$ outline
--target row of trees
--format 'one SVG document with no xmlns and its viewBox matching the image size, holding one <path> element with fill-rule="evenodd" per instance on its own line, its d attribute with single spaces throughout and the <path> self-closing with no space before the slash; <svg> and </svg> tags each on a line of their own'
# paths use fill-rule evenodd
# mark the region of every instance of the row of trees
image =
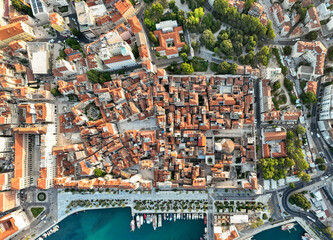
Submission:
<svg viewBox="0 0 333 240">
<path fill-rule="evenodd" d="M 303 171 L 309 168 L 309 163 L 305 160 L 305 156 L 302 149 L 303 142 L 298 138 L 300 137 L 296 136 L 294 132 L 290 130 L 290 131 L 287 132 L 286 149 L 289 157 L 293 159 L 296 165 L 296 167 L 298 171 L 298 177 L 302 179 L 304 181 L 308 183 L 311 179 L 310 175 L 304 172 Z M 297 135 L 301 136 L 305 134 L 305 128 L 301 126 L 297 126 L 295 130 L 297 134 Z"/>
</svg>

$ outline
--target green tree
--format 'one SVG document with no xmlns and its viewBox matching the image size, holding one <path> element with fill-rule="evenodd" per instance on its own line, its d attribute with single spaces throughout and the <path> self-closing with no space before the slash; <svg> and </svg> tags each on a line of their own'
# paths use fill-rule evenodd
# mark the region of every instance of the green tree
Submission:
<svg viewBox="0 0 333 240">
<path fill-rule="evenodd" d="M 324 171 L 328 168 L 323 164 L 320 164 L 319 166 L 318 164 L 318 168 L 320 171 Z"/>
<path fill-rule="evenodd" d="M 81 32 L 76 28 L 75 27 L 70 29 L 73 35 L 77 37 L 80 37 L 81 36 Z"/>
<path fill-rule="evenodd" d="M 303 104 L 314 103 L 318 102 L 317 101 L 316 94 L 315 96 L 314 92 L 310 91 L 305 93 L 303 92 L 300 96 L 300 98 L 303 102 Z"/>
<path fill-rule="evenodd" d="M 209 50 L 213 50 L 214 49 L 215 41 L 215 37 L 212 32 L 212 31 L 207 29 L 207 30 L 204 31 L 200 39 L 202 44 L 202 45 L 206 46 Z"/>
<path fill-rule="evenodd" d="M 94 174 L 98 177 L 102 176 L 104 172 L 100 169 L 99 168 L 95 168 L 94 170 Z"/>
<path fill-rule="evenodd" d="M 332 46 L 330 47 L 329 47 L 327 52 L 327 56 L 330 61 L 333 61 L 333 46 Z"/>
<path fill-rule="evenodd" d="M 200 42 L 194 41 L 191 43 L 191 45 L 194 51 L 198 51 L 200 47 Z"/>
<path fill-rule="evenodd" d="M 291 46 L 285 46 L 283 49 L 283 51 L 284 55 L 290 56 L 289 55 L 291 54 L 292 50 Z"/>
<path fill-rule="evenodd" d="M 238 68 L 238 64 L 237 63 L 233 63 L 230 67 L 229 71 L 231 75 L 232 73 L 234 76 L 237 72 Z"/>
<path fill-rule="evenodd" d="M 318 36 L 318 32 L 316 31 L 312 31 L 308 33 L 305 37 L 307 40 L 312 41 L 316 40 Z"/>
<path fill-rule="evenodd" d="M 150 15 L 152 20 L 157 20 L 162 16 L 164 8 L 163 10 L 163 6 L 159 3 L 155 3 L 157 4 L 152 4 L 151 11 L 150 10 Z"/>
<path fill-rule="evenodd" d="M 184 62 L 188 62 L 189 58 L 188 60 L 188 57 L 186 53 L 181 53 L 180 55 L 182 59 Z"/>
<path fill-rule="evenodd" d="M 76 39 L 71 38 L 67 38 L 65 42 L 66 42 L 67 46 L 68 45 L 75 50 L 83 51 L 82 50 L 82 49 L 79 43 Z"/>
<path fill-rule="evenodd" d="M 222 15 L 226 14 L 226 12 L 228 8 L 228 2 L 225 0 L 215 0 L 213 6 L 213 10 L 220 15 Z"/>
<path fill-rule="evenodd" d="M 265 212 L 262 216 L 262 218 L 263 220 L 267 220 L 268 218 L 266 213 Z"/>
<path fill-rule="evenodd" d="M 289 203 L 290 201 L 293 205 L 294 204 L 299 207 L 304 209 L 305 210 L 309 210 L 311 208 L 311 204 L 308 200 L 304 195 L 300 193 L 297 193 L 290 196 Z"/>
<path fill-rule="evenodd" d="M 190 52 L 190 47 L 186 44 L 181 48 L 181 52 L 184 53 L 189 54 Z"/>
<path fill-rule="evenodd" d="M 230 64 L 228 62 L 225 61 L 221 62 L 218 66 L 218 72 L 222 74 L 228 74 L 230 70 Z"/>
<path fill-rule="evenodd" d="M 154 32 L 149 32 L 149 35 L 148 36 L 150 40 L 151 41 L 155 44 L 159 42 L 158 41 L 156 37 L 153 33 Z"/>
<path fill-rule="evenodd" d="M 182 63 L 181 66 L 182 71 L 187 74 L 190 74 L 194 72 L 194 70 L 192 64 L 186 63 Z"/>
<path fill-rule="evenodd" d="M 287 139 L 293 139 L 295 136 L 295 134 L 293 133 L 294 132 L 289 130 L 287 133 Z"/>
<path fill-rule="evenodd" d="M 316 157 L 315 163 L 318 164 L 324 164 L 325 162 L 323 158 L 319 157 L 317 159 Z"/>
<path fill-rule="evenodd" d="M 256 58 L 257 62 L 263 64 L 265 66 L 267 66 L 269 61 L 269 48 L 267 46 L 263 46 L 265 47 L 261 48 L 259 52 L 257 53 Z"/>
<path fill-rule="evenodd" d="M 289 187 L 294 189 L 295 188 L 295 184 L 294 183 L 291 183 L 290 182 Z"/>
<path fill-rule="evenodd" d="M 58 89 L 59 88 L 52 88 L 51 90 L 51 94 L 55 97 L 62 95 L 61 94 Z"/>
<path fill-rule="evenodd" d="M 304 173 L 301 178 L 301 180 L 305 182 L 309 182 L 311 180 L 311 176 L 309 175 L 310 174 Z"/>
<path fill-rule="evenodd" d="M 133 56 L 134 54 L 135 59 L 138 59 L 140 57 L 139 54 L 139 50 L 137 44 L 135 44 L 132 50 Z"/>
<path fill-rule="evenodd" d="M 275 81 L 277 82 L 274 82 L 273 87 L 273 91 L 278 91 L 276 90 L 280 89 L 281 85 L 279 81 Z"/>
<path fill-rule="evenodd" d="M 246 0 L 245 5 L 245 10 L 247 13 L 253 4 L 254 2 L 254 0 Z"/>
<path fill-rule="evenodd" d="M 303 126 L 299 125 L 296 127 L 296 133 L 300 135 L 304 135 L 306 131 L 306 130 Z"/>
</svg>

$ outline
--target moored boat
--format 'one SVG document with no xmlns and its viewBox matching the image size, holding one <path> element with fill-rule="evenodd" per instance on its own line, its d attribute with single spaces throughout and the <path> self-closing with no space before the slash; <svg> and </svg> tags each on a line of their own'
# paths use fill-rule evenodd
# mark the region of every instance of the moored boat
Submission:
<svg viewBox="0 0 333 240">
<path fill-rule="evenodd" d="M 302 235 L 302 240 L 313 240 L 313 238 L 307 233 L 305 233 L 303 237 Z"/>
<path fill-rule="evenodd" d="M 204 216 L 204 223 L 206 226 L 207 222 L 207 218 L 205 214 Z"/>
<path fill-rule="evenodd" d="M 135 229 L 135 223 L 134 219 L 133 219 L 130 224 L 131 230 L 132 231 L 136 230 Z"/>
<path fill-rule="evenodd" d="M 157 216 L 155 213 L 152 218 L 153 218 L 153 227 L 155 231 L 157 227 Z"/>
<path fill-rule="evenodd" d="M 169 219 L 169 221 L 172 221 L 172 216 L 173 218 L 172 214 L 170 214 Z"/>
<path fill-rule="evenodd" d="M 141 226 L 140 217 L 138 214 L 136 217 L 136 223 L 139 230 Z"/>
<path fill-rule="evenodd" d="M 283 231 L 292 229 L 295 225 L 294 223 L 288 223 L 290 224 L 286 224 L 281 226 L 281 230 L 283 230 Z"/>
<path fill-rule="evenodd" d="M 173 216 L 174 221 L 176 221 L 177 215 L 175 213 Z"/>
<path fill-rule="evenodd" d="M 163 217 L 165 221 L 166 219 L 166 214 L 164 212 Z"/>
<path fill-rule="evenodd" d="M 144 219 L 142 215 L 140 217 L 140 224 L 143 225 L 144 221 Z"/>
<path fill-rule="evenodd" d="M 160 213 L 158 216 L 158 227 L 162 227 L 162 216 Z"/>
</svg>

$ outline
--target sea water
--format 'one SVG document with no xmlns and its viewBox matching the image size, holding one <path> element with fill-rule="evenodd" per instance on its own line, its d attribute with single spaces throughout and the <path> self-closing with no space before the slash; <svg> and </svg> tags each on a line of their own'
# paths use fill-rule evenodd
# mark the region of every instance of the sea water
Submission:
<svg viewBox="0 0 333 240">
<path fill-rule="evenodd" d="M 132 219 L 130 208 L 117 208 L 115 209 L 89 210 L 69 216 L 59 223 L 59 231 L 46 238 L 48 240 L 199 240 L 204 234 L 205 225 L 203 219 L 197 220 L 183 220 L 177 219 L 176 222 L 167 220 L 163 220 L 162 227 L 158 228 L 154 231 L 152 224 L 143 224 L 140 229 L 136 228 L 134 232 L 130 232 L 130 223 Z"/>
</svg>

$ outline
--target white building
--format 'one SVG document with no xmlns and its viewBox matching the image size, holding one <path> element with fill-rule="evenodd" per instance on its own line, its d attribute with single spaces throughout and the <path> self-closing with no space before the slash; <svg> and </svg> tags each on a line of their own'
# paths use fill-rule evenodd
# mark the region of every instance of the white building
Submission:
<svg viewBox="0 0 333 240">
<path fill-rule="evenodd" d="M 85 35 L 89 38 L 94 38 L 96 35 L 91 31 L 91 27 L 95 26 L 95 19 L 92 14 L 91 11 L 85 1 L 78 1 L 80 2 L 75 2 L 75 7 L 78 19 L 79 27 L 81 32 L 85 33 Z"/>
<path fill-rule="evenodd" d="M 298 1 L 296 0 L 284 0 L 282 3 L 282 5 L 284 9 L 288 9 L 291 8 L 294 3 Z"/>
<path fill-rule="evenodd" d="M 47 130 L 46 134 L 41 135 L 41 143 L 40 147 L 41 151 L 40 170 L 40 176 L 37 180 L 37 184 L 38 188 L 43 189 L 48 189 L 52 187 L 53 187 L 53 181 L 56 176 L 56 157 L 53 153 L 53 147 L 57 145 L 57 132 L 55 124 L 48 124 L 47 126 Z"/>
<path fill-rule="evenodd" d="M 325 3 L 320 3 L 322 4 L 318 5 L 316 9 L 317 9 L 318 15 L 320 21 L 328 19 L 332 14 L 332 12 L 329 8 L 328 10 L 327 7 Z"/>
<path fill-rule="evenodd" d="M 106 47 L 100 49 L 100 51 L 99 56 L 106 66 L 111 70 L 119 70 L 125 68 L 132 67 L 136 65 L 137 65 L 135 58 L 129 45 L 125 42 L 119 42 L 121 43 L 116 43 L 111 45 L 105 46 Z"/>
<path fill-rule="evenodd" d="M 43 22 L 45 22 L 49 20 L 49 12 L 44 1 L 40 0 L 30 0 L 30 5 L 34 16 Z"/>
<path fill-rule="evenodd" d="M 52 5 L 61 7 L 70 5 L 68 4 L 67 0 L 48 0 L 48 2 Z"/>
<path fill-rule="evenodd" d="M 34 74 L 49 74 L 50 72 L 50 58 L 51 60 L 50 53 L 50 46 L 48 43 L 36 42 L 29 42 L 31 43 L 27 43 L 28 49 L 28 55 L 30 62 L 31 68 Z"/>
<path fill-rule="evenodd" d="M 325 87 L 323 93 L 321 101 L 321 108 L 319 114 L 319 118 L 321 121 L 325 120 L 329 120 L 333 119 L 333 85 L 330 85 Z"/>
<path fill-rule="evenodd" d="M 1 191 L 10 190 L 11 188 L 11 184 L 10 179 L 13 178 L 13 172 L 6 172 L 4 173 L 0 173 L 0 180 L 1 178 L 0 183 L 1 181 L 0 185 L 0 189 Z"/>
<path fill-rule="evenodd" d="M 26 214 L 23 210 L 17 210 L 0 218 L 0 230 L 1 228 L 0 234 L 0 238 L 3 240 L 11 239 L 15 239 L 15 235 L 19 233 L 21 231 L 29 227 L 30 222 Z"/>
<path fill-rule="evenodd" d="M 302 58 L 312 65 L 310 66 L 313 68 L 312 73 L 310 72 L 304 72 L 305 74 L 310 75 L 316 78 L 323 75 L 324 73 L 324 66 L 325 58 L 327 50 L 325 46 L 319 41 L 311 42 L 307 42 L 299 41 L 292 47 L 292 51 L 291 56 L 294 58 Z M 298 72 L 298 77 L 301 77 L 302 72 Z M 304 68 L 304 70 L 309 71 L 309 68 Z"/>
<path fill-rule="evenodd" d="M 69 76 L 77 73 L 76 67 L 74 63 L 73 62 L 69 62 L 66 60 L 62 59 L 58 59 L 56 62 L 55 67 L 56 70 L 60 73 L 65 76 Z"/>
</svg>

